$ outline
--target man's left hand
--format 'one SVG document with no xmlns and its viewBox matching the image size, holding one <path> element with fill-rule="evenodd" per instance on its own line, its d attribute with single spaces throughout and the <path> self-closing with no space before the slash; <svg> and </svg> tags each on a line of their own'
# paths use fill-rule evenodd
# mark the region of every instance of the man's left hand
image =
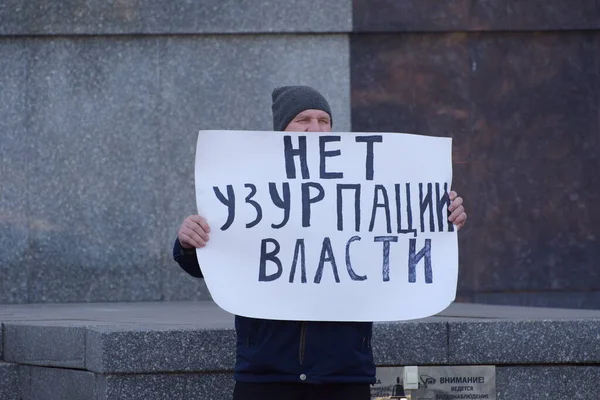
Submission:
<svg viewBox="0 0 600 400">
<path fill-rule="evenodd" d="M 449 192 L 449 198 L 451 202 L 449 209 L 451 213 L 448 220 L 455 225 L 459 229 L 463 227 L 466 222 L 467 218 L 467 214 L 465 212 L 463 204 L 463 199 L 454 191 Z"/>
</svg>

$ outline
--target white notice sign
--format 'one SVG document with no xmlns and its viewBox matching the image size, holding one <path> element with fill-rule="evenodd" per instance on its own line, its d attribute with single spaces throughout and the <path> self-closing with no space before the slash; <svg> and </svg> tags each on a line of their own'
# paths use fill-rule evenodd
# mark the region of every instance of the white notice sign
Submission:
<svg viewBox="0 0 600 400">
<path fill-rule="evenodd" d="M 418 388 L 409 390 L 403 381 L 403 373 L 404 367 L 377 367 L 377 383 L 372 385 L 371 396 L 373 400 L 385 400 L 403 398 L 399 395 L 403 393 L 407 399 L 409 394 L 411 400 L 473 400 L 477 399 L 496 400 L 496 376 L 495 365 L 472 365 L 468 366 L 418 366 Z"/>
<path fill-rule="evenodd" d="M 215 302 L 226 311 L 243 316 L 268 319 L 340 321 L 381 321 L 414 319 L 433 315 L 445 309 L 455 298 L 458 270 L 457 230 L 447 219 L 452 174 L 451 155 L 451 139 L 392 133 L 306 133 L 251 131 L 201 131 L 198 136 L 195 171 L 197 210 L 209 221 L 211 238 L 206 247 L 196 251 L 208 287 Z"/>
</svg>

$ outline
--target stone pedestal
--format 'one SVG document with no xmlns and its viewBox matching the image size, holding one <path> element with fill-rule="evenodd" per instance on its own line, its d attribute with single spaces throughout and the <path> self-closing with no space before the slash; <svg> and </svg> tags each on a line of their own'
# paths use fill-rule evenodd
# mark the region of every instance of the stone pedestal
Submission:
<svg viewBox="0 0 600 400">
<path fill-rule="evenodd" d="M 224 312 L 211 302 L 176 302 L 101 304 L 17 305 L 5 307 L 0 315 L 4 340 L 3 358 L 0 364 L 0 391 L 25 400 L 55 400 L 68 398 L 74 400 L 146 400 L 174 398 L 230 399 L 232 394 L 235 339 L 232 316 Z M 528 308 L 455 304 L 437 316 L 415 321 L 374 324 L 373 355 L 378 366 L 411 366 L 496 365 L 496 390 L 498 400 L 535 400 L 558 394 L 563 398 L 592 400 L 596 394 L 595 380 L 600 379 L 600 348 L 597 344 L 600 327 L 600 312 L 595 311 Z"/>
</svg>

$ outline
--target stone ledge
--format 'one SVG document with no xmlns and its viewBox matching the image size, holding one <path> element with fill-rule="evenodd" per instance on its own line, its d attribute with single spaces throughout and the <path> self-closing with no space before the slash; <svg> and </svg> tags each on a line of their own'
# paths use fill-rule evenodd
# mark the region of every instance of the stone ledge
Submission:
<svg viewBox="0 0 600 400">
<path fill-rule="evenodd" d="M 349 32 L 352 28 L 352 0 L 332 0 L 323 2 L 296 0 L 279 1 L 275 0 L 245 1 L 229 0 L 209 0 L 184 2 L 176 1 L 149 0 L 141 2 L 126 0 L 79 2 L 49 2 L 41 0 L 33 0 L 25 2 L 18 0 L 5 0 L 0 5 L 0 35 L 80 35 L 143 34 L 197 34 L 295 32 Z"/>
<path fill-rule="evenodd" d="M 104 375 L 99 377 L 98 386 L 99 395 L 98 400 L 120 400 L 125 399 L 130 400 L 184 399 L 230 400 L 233 392 L 234 382 L 232 374 L 220 373 L 204 373 L 200 374 L 176 374 Z"/>
<path fill-rule="evenodd" d="M 42 366 L 75 368 L 104 374 L 227 371 L 233 370 L 235 359 L 235 333 L 232 327 L 228 329 L 208 329 L 202 326 L 96 325 L 74 326 L 45 325 L 39 321 L 28 325 L 23 322 L 6 324 L 7 344 L 6 360 L 15 363 Z M 430 321 L 383 324 L 376 324 L 374 328 L 373 349 L 377 365 L 431 365 L 448 363 L 447 322 Z M 34 340 L 43 337 L 47 339 Z"/>
<path fill-rule="evenodd" d="M 89 328 L 87 334 L 86 359 L 86 369 L 96 372 L 105 373 L 150 373 L 154 372 L 207 371 L 232 371 L 235 360 L 235 333 L 233 329 L 223 330 L 208 330 L 201 328 L 190 328 L 122 327 L 112 326 Z"/>
<path fill-rule="evenodd" d="M 203 398 L 215 400 L 230 399 L 234 383 L 232 378 L 235 342 L 233 317 L 208 301 L 188 302 L 12 305 L 0 310 L 0 323 L 4 324 L 5 357 L 16 364 L 0 363 L 0 392 L 9 400 L 61 400 L 67 398 L 74 400 L 149 400 L 169 398 Z M 373 348 L 377 366 L 430 365 L 497 365 L 496 387 L 499 400 L 523 398 L 530 400 L 545 399 L 549 393 L 558 398 L 591 399 L 596 397 L 596 382 L 600 377 L 599 345 L 600 311 L 548 309 L 462 304 L 454 304 L 437 316 L 415 321 L 374 324 Z"/>
<path fill-rule="evenodd" d="M 380 323 L 374 324 L 373 335 L 373 355 L 378 365 L 421 365 L 444 364 L 448 363 L 447 323 L 442 321 L 434 321 L 430 322 L 414 322 Z"/>
<path fill-rule="evenodd" d="M 590 400 L 598 398 L 598 392 L 597 383 L 600 379 L 600 366 L 502 366 L 496 368 L 496 377 L 497 399 L 502 400 L 522 399 L 533 400 L 563 399 L 576 400 Z"/>
<path fill-rule="evenodd" d="M 55 326 L 39 323 L 34 325 L 16 324 L 5 324 L 5 335 L 7 339 L 6 351 L 3 357 L 6 361 L 32 365 L 49 366 L 80 369 L 85 369 L 85 342 L 86 332 L 85 327 L 71 326 Z"/>
<path fill-rule="evenodd" d="M 51 368 L 35 366 L 20 366 L 19 377 L 19 383 L 22 394 L 22 400 L 95 400 L 99 399 L 98 394 L 97 381 L 98 375 L 88 371 L 59 368 Z"/>
<path fill-rule="evenodd" d="M 18 382 L 18 365 L 0 362 L 0 392 L 2 400 L 17 400 L 21 398 Z"/>
<path fill-rule="evenodd" d="M 230 400 L 234 384 L 232 374 L 226 373 L 148 374 L 102 375 L 84 371 L 22 366 L 21 383 L 24 397 L 3 397 L 3 400 L 24 399 L 62 400 L 67 398 L 73 400 L 153 400 L 171 398 L 187 398 L 219 400 Z M 596 382 L 600 379 L 600 366 L 496 366 L 496 391 L 498 400 L 509 400 L 516 399 L 539 400 L 551 398 L 575 400 L 588 400 L 597 398 Z M 2 370 L 0 363 L 0 375 Z"/>
<path fill-rule="evenodd" d="M 496 321 L 478 321 L 450 322 L 448 339 L 449 347 L 449 363 L 454 364 L 573 364 L 600 363 L 600 320 L 557 320 L 535 321 L 518 321 L 498 320 Z"/>
<path fill-rule="evenodd" d="M 0 314 L 0 322 L 4 323 L 5 359 L 14 363 L 43 366 L 76 368 L 103 374 L 200 372 L 232 371 L 235 358 L 235 334 L 233 328 L 233 316 L 221 310 L 212 301 L 194 302 L 104 304 L 18 305 L 6 307 L 7 312 Z M 373 352 L 378 365 L 534 364 L 587 364 L 600 362 L 599 337 L 600 311 L 580 310 L 561 310 L 455 304 L 437 316 L 413 321 L 374 324 Z"/>
<path fill-rule="evenodd" d="M 0 392 L 3 400 L 66 400 L 139 400 L 191 399 L 230 400 L 234 384 L 233 375 L 229 373 L 202 373 L 136 374 L 114 374 L 104 375 L 86 371 L 56 368 L 48 368 L 33 366 L 22 366 L 19 380 L 22 390 L 22 396 L 12 397 L 4 397 L 5 392 Z"/>
</svg>

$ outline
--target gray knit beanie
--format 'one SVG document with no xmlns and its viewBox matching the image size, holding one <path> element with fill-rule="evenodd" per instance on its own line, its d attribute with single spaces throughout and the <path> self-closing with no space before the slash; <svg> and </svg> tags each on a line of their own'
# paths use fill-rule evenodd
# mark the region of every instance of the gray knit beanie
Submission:
<svg viewBox="0 0 600 400">
<path fill-rule="evenodd" d="M 332 113 L 329 104 L 323 95 L 313 88 L 306 86 L 285 86 L 274 89 L 272 97 L 273 127 L 275 131 L 283 131 L 287 126 L 300 112 L 310 109 L 316 109 L 324 111 L 328 113 L 331 119 L 331 124 L 333 125 Z"/>
</svg>

